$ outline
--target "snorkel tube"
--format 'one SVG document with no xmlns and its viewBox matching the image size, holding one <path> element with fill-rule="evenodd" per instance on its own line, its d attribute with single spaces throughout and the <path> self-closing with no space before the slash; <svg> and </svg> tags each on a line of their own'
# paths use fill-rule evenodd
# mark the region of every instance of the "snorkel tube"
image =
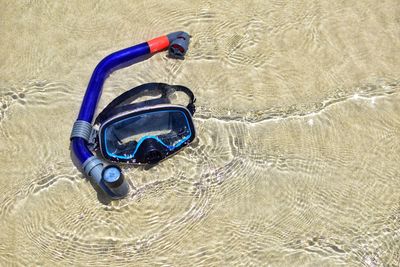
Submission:
<svg viewBox="0 0 400 267">
<path fill-rule="evenodd" d="M 122 174 L 121 169 L 116 166 L 107 164 L 92 153 L 88 148 L 88 144 L 92 134 L 92 123 L 97 104 L 100 98 L 103 85 L 105 80 L 110 73 L 118 68 L 124 67 L 128 64 L 136 59 L 162 51 L 168 48 L 169 55 L 174 58 L 183 58 L 188 48 L 190 36 L 185 32 L 180 31 L 161 36 L 151 40 L 113 53 L 104 58 L 96 67 L 91 77 L 84 97 L 78 117 L 74 124 L 71 135 L 72 149 L 83 171 L 90 179 L 93 183 L 97 185 L 112 198 L 117 199 L 124 197 L 129 192 L 129 187 Z"/>
</svg>

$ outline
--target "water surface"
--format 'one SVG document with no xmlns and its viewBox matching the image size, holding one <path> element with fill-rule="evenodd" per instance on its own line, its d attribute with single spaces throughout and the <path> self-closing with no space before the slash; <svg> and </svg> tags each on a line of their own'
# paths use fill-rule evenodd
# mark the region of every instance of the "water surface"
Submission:
<svg viewBox="0 0 400 267">
<path fill-rule="evenodd" d="M 271 266 L 400 266 L 400 6 L 398 1 L 308 1 L 301 3 L 278 1 L 137 1 L 1 1 L 0 26 L 0 262 L 2 266 Z M 108 203 L 101 198 L 70 160 L 69 135 L 92 71 L 102 58 L 112 52 L 176 30 L 187 30 L 193 37 L 187 57 L 184 61 L 168 59 L 164 53 L 112 74 L 106 82 L 99 109 L 124 91 L 140 84 L 152 81 L 186 85 L 196 93 L 198 110 L 195 116 L 198 138 L 193 145 L 172 158 L 151 169 L 124 167 L 126 177 L 135 186 L 126 199 Z"/>
</svg>

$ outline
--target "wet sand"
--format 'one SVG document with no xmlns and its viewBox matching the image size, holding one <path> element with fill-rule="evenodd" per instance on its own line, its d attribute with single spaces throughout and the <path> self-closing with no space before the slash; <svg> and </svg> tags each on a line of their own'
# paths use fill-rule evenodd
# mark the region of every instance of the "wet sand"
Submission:
<svg viewBox="0 0 400 267">
<path fill-rule="evenodd" d="M 1 2 L 0 23 L 0 266 L 347 266 L 400 266 L 400 6 L 398 1 L 309 1 L 305 3 L 286 3 L 282 1 L 161 1 L 35 1 Z M 193 90 L 197 98 L 195 121 L 198 137 L 194 144 L 150 170 L 123 166 L 127 179 L 135 186 L 128 197 L 120 201 L 105 202 L 72 162 L 69 147 L 69 136 L 91 74 L 97 63 L 109 53 L 176 30 L 185 30 L 193 36 L 185 61 L 168 59 L 165 53 L 112 74 L 106 81 L 98 111 L 123 91 L 146 82 L 160 82 L 185 85 Z"/>
</svg>

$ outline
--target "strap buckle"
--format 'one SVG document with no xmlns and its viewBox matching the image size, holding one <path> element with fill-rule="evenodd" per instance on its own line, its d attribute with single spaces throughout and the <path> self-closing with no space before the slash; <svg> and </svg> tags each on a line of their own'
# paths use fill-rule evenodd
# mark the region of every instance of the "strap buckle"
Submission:
<svg viewBox="0 0 400 267">
<path fill-rule="evenodd" d="M 99 145 L 98 142 L 98 133 L 99 131 L 94 128 L 92 128 L 88 141 L 88 148 L 93 151 L 97 149 Z"/>
</svg>

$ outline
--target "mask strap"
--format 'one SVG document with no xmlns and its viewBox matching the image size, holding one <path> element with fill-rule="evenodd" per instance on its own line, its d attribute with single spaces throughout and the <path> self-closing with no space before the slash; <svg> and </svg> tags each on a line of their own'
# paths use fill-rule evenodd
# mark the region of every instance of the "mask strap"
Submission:
<svg viewBox="0 0 400 267">
<path fill-rule="evenodd" d="M 195 104 L 196 100 L 192 91 L 188 88 L 184 86 L 178 85 L 166 85 L 171 89 L 173 89 L 173 91 L 167 91 L 167 97 L 172 93 L 175 91 L 177 91 L 184 92 L 189 98 L 190 99 L 188 104 L 186 107 L 190 112 L 192 116 L 195 112 Z"/>
<path fill-rule="evenodd" d="M 194 95 L 192 91 L 186 87 L 178 85 L 170 85 L 162 83 L 148 83 L 136 87 L 129 90 L 117 97 L 104 108 L 99 114 L 96 119 L 94 124 L 100 124 L 112 115 L 116 114 L 123 111 L 130 110 L 141 107 L 154 105 L 161 104 L 165 104 L 169 103 L 169 96 L 175 91 L 179 91 L 183 92 L 189 96 L 190 100 L 187 108 L 193 116 L 195 109 L 194 103 L 195 101 Z M 120 106 L 120 105 L 129 100 L 131 102 L 143 95 L 151 95 L 150 92 L 156 92 L 154 95 L 161 94 L 160 98 L 156 99 L 147 100 L 142 102 L 124 105 Z"/>
</svg>

